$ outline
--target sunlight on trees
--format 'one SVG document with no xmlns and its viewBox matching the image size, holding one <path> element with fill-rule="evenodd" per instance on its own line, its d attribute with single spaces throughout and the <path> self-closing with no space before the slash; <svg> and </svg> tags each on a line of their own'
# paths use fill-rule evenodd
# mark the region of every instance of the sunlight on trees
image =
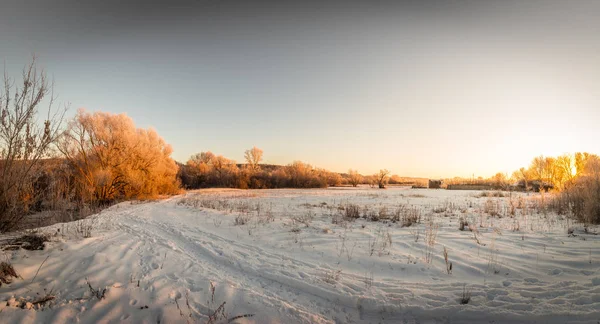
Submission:
<svg viewBox="0 0 600 324">
<path fill-rule="evenodd" d="M 354 187 L 357 187 L 360 183 L 362 179 L 360 178 L 362 178 L 358 172 L 358 171 L 350 169 L 348 172 L 349 177 L 348 178 L 349 183 Z"/>
<path fill-rule="evenodd" d="M 383 189 L 384 188 L 385 188 L 388 182 L 390 173 L 387 169 L 381 169 L 378 174 L 377 174 L 374 176 L 376 180 L 378 187 Z"/>
<path fill-rule="evenodd" d="M 259 170 L 259 164 L 262 160 L 263 152 L 262 150 L 256 147 L 251 148 L 253 149 L 246 150 L 244 156 L 249 168 L 250 168 L 252 172 L 255 172 Z"/>
<path fill-rule="evenodd" d="M 58 145 L 59 149 L 77 172 L 78 188 L 83 200 L 89 202 L 97 201 L 101 203 L 111 201 L 119 197 L 130 198 L 151 198 L 161 194 L 174 193 L 178 187 L 176 176 L 178 167 L 170 157 L 173 149 L 152 129 L 137 129 L 130 118 L 123 114 L 116 115 L 101 112 L 89 113 L 84 110 L 79 110 L 76 116 L 69 123 L 68 128 L 60 139 Z"/>
</svg>

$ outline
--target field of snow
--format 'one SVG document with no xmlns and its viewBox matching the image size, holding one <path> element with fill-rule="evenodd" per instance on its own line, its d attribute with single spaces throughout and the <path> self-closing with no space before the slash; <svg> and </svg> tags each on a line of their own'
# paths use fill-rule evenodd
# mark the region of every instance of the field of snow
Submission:
<svg viewBox="0 0 600 324">
<path fill-rule="evenodd" d="M 506 197 L 482 197 L 479 191 L 418 190 L 409 189 L 332 188 L 309 190 L 200 190 L 160 201 L 144 203 L 121 203 L 78 223 L 57 224 L 41 230 L 53 236 L 44 251 L 3 251 L 22 278 L 0 288 L 0 322 L 47 323 L 51 322 L 216 323 L 598 323 L 600 319 L 600 239 L 594 226 L 584 231 L 584 226 L 543 209 L 543 197 L 538 194 L 506 193 Z M 55 299 L 43 305 L 33 305 L 32 309 L 13 307 L 21 301 L 33 301 L 51 292 Z M 352 221 L 344 217 L 349 209 L 356 208 L 361 218 Z M 91 238 L 80 238 L 81 227 L 93 226 Z M 419 222 L 403 227 L 411 217 Z M 468 223 L 459 231 L 461 221 Z M 448 265 L 444 258 L 444 249 L 448 256 Z"/>
</svg>

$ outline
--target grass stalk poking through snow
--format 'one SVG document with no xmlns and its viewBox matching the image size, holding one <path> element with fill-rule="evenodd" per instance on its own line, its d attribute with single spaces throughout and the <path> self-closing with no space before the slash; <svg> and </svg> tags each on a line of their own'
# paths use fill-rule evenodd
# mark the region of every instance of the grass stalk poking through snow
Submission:
<svg viewBox="0 0 600 324">
<path fill-rule="evenodd" d="M 448 251 L 446 247 L 445 246 L 443 251 L 446 267 L 447 272 L 448 274 L 452 274 L 452 262 L 449 262 L 448 255 Z"/>
</svg>

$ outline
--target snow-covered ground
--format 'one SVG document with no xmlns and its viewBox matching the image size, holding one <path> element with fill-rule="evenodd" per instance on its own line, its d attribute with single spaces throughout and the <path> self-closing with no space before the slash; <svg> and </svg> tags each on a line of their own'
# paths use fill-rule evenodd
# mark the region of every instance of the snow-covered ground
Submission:
<svg viewBox="0 0 600 324">
<path fill-rule="evenodd" d="M 598 323 L 600 319 L 600 237 L 583 231 L 582 225 L 537 207 L 543 198 L 539 195 L 513 194 L 508 197 L 478 197 L 479 191 L 414 190 L 410 189 L 331 188 L 311 190 L 202 190 L 160 201 L 145 203 L 122 203 L 78 223 L 58 224 L 42 229 L 54 235 L 44 251 L 4 251 L 22 278 L 0 288 L 0 310 L 0 322 L 65 322 L 228 323 L 559 323 Z M 351 203 L 360 207 L 360 216 L 420 215 L 420 223 L 403 228 L 401 222 L 359 220 L 347 221 L 340 217 Z M 51 292 L 56 298 L 45 305 L 24 309 L 11 306 L 23 300 L 33 301 Z M 76 238 L 76 228 L 93 223 L 92 238 Z M 93 296 L 87 282 L 95 289 L 106 290 L 103 300 Z M 449 275 L 444 258 L 444 248 L 453 267 Z M 469 223 L 462 232 L 459 228 L 461 218 Z M 471 294 L 468 304 L 461 304 L 461 297 Z M 568 234 L 568 228 L 574 228 L 573 236 Z"/>
</svg>

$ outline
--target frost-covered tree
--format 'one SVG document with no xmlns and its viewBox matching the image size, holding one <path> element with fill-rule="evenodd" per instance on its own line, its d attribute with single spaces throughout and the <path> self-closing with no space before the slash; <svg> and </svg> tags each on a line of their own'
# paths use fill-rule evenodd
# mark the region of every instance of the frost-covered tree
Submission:
<svg viewBox="0 0 600 324">
<path fill-rule="evenodd" d="M 374 175 L 375 178 L 378 186 L 380 188 L 385 188 L 388 182 L 390 173 L 387 169 L 381 169 L 378 174 Z"/>
<path fill-rule="evenodd" d="M 140 129 L 136 128 L 131 118 L 123 114 L 116 115 L 102 112 L 89 113 L 84 110 L 79 110 L 76 116 L 69 123 L 68 128 L 60 139 L 58 147 L 76 171 L 80 194 L 83 199 L 88 201 L 107 202 L 120 197 L 131 198 L 148 198 L 163 194 L 174 192 L 178 186 L 176 176 L 178 169 L 177 165 L 171 158 L 172 148 L 152 129 Z"/>
<path fill-rule="evenodd" d="M 350 184 L 354 187 L 357 187 L 359 183 L 360 184 L 362 176 L 357 172 L 359 171 L 350 169 L 348 172 L 349 176 L 348 180 Z"/>
<path fill-rule="evenodd" d="M 262 161 L 263 151 L 255 146 L 252 149 L 246 150 L 244 156 L 249 168 L 253 172 L 257 172 L 260 168 L 259 163 Z"/>
</svg>

